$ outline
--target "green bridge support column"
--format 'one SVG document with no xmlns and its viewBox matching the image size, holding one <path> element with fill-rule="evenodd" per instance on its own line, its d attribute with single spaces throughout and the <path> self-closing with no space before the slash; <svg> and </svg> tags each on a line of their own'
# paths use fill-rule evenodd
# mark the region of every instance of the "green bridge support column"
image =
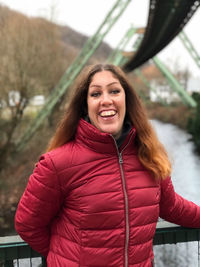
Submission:
<svg viewBox="0 0 200 267">
<path fill-rule="evenodd" d="M 129 42 L 135 33 L 136 33 L 137 29 L 132 26 L 130 28 L 125 34 L 115 49 L 111 54 L 107 60 L 108 62 L 113 64 L 116 65 L 120 65 L 122 60 L 123 60 L 123 56 L 122 53 Z"/>
<path fill-rule="evenodd" d="M 189 39 L 184 31 L 182 31 L 179 35 L 179 37 L 181 40 L 183 44 L 188 51 L 191 56 L 198 67 L 200 68 L 200 57 L 193 45 L 191 41 Z"/>
<path fill-rule="evenodd" d="M 187 105 L 191 107 L 196 107 L 197 105 L 196 101 L 188 94 L 177 80 L 165 65 L 165 64 L 160 61 L 155 55 L 152 59 L 155 64 L 163 74 L 165 76 L 173 90 L 177 92 L 181 98 L 183 102 Z"/>
</svg>

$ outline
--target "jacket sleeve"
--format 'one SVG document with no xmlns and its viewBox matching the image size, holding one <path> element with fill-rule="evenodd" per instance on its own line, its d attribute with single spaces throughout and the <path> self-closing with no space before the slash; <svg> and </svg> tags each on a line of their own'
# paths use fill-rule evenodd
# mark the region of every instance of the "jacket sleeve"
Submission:
<svg viewBox="0 0 200 267">
<path fill-rule="evenodd" d="M 53 220 L 58 213 L 61 208 L 62 202 L 62 196 L 56 172 L 53 164 L 48 154 L 44 154 L 40 159 L 35 168 L 33 173 L 30 177 L 27 186 L 21 199 L 18 205 L 15 217 L 15 228 L 16 230 L 22 238 L 24 240 L 35 250 L 41 254 L 47 256 L 49 250 L 50 232 L 50 227 Z"/>
<path fill-rule="evenodd" d="M 160 211 L 160 217 L 168 221 L 185 227 L 200 228 L 200 207 L 192 202 L 185 199 L 179 195 L 174 191 L 174 188 L 170 176 L 163 181 L 161 183 L 161 190 Z"/>
</svg>

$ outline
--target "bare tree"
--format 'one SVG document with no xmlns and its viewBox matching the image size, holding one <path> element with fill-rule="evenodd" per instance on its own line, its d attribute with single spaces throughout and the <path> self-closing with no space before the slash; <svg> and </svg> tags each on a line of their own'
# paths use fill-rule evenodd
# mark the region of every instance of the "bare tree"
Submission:
<svg viewBox="0 0 200 267">
<path fill-rule="evenodd" d="M 32 96 L 42 93 L 47 96 L 49 92 L 53 89 L 65 69 L 63 57 L 64 51 L 64 47 L 60 40 L 59 32 L 56 25 L 43 19 L 34 19 L 28 18 L 21 14 L 16 12 L 11 17 L 7 8 L 7 15 L 1 16 L 4 10 L 0 9 L 0 56 L 1 60 L 0 69 L 0 109 L 6 111 L 6 115 L 1 112 L 0 123 L 0 160 L 2 165 L 7 155 L 13 150 L 13 139 L 22 120 L 25 108 L 26 108 Z"/>
<path fill-rule="evenodd" d="M 179 82 L 183 87 L 186 91 L 187 90 L 188 84 L 188 82 L 190 78 L 192 75 L 189 69 L 187 68 L 189 67 L 183 67 L 180 61 L 180 58 L 177 57 L 175 60 L 173 65 L 172 66 L 173 71 L 172 69 L 172 71 Z"/>
</svg>

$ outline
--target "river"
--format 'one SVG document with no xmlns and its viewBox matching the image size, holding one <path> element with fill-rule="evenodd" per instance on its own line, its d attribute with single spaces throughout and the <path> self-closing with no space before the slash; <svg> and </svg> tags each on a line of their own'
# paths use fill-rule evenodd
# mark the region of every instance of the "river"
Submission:
<svg viewBox="0 0 200 267">
<path fill-rule="evenodd" d="M 193 143 L 189 141 L 190 135 L 177 127 L 171 124 L 165 124 L 158 121 L 153 120 L 152 123 L 155 128 L 157 133 L 160 140 L 164 145 L 168 153 L 173 165 L 172 178 L 173 184 L 176 192 L 180 194 L 183 197 L 194 202 L 200 206 L 200 159 L 194 152 L 194 147 Z M 156 246 L 154 247 L 155 261 L 155 267 L 198 267 L 198 242 L 190 242 L 188 243 L 181 243 L 177 244 Z"/>
<path fill-rule="evenodd" d="M 168 124 L 162 123 L 158 121 L 153 120 L 152 123 L 155 128 L 157 133 L 160 140 L 164 145 L 173 163 L 172 179 L 176 192 L 183 196 L 185 198 L 194 202 L 200 206 L 200 159 L 194 152 L 194 147 L 193 143 L 189 141 L 190 135 L 185 132 L 172 124 Z M 160 245 L 154 247 L 155 259 L 155 267 L 198 267 L 198 242 L 190 242 L 188 243 L 180 243 L 176 245 Z M 29 262 L 22 260 L 20 266 L 25 267 L 30 266 Z M 33 260 L 33 266 L 38 266 L 38 259 Z"/>
</svg>

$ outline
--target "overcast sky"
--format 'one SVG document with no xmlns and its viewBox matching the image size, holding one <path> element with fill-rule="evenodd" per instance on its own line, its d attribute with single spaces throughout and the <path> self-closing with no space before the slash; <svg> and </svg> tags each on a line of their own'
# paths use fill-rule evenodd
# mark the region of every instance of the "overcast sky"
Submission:
<svg viewBox="0 0 200 267">
<path fill-rule="evenodd" d="M 77 31 L 85 34 L 89 36 L 94 34 L 110 9 L 117 0 L 43 0 L 0 0 L 0 4 L 2 4 L 19 11 L 29 16 L 41 16 L 50 19 L 59 24 L 68 25 Z M 104 40 L 114 47 L 118 44 L 121 39 L 132 23 L 135 27 L 145 27 L 147 21 L 149 0 L 132 0 L 118 21 L 107 35 Z M 193 61 L 184 47 L 179 38 L 177 38 L 158 55 L 160 59 L 164 60 L 167 65 L 173 68 L 181 68 L 183 69 L 187 67 L 191 70 L 194 76 L 200 77 L 200 70 Z M 200 15 L 200 8 L 199 8 L 184 29 L 184 30 L 192 42 L 199 54 L 200 54 L 200 39 L 199 35 Z"/>
</svg>

